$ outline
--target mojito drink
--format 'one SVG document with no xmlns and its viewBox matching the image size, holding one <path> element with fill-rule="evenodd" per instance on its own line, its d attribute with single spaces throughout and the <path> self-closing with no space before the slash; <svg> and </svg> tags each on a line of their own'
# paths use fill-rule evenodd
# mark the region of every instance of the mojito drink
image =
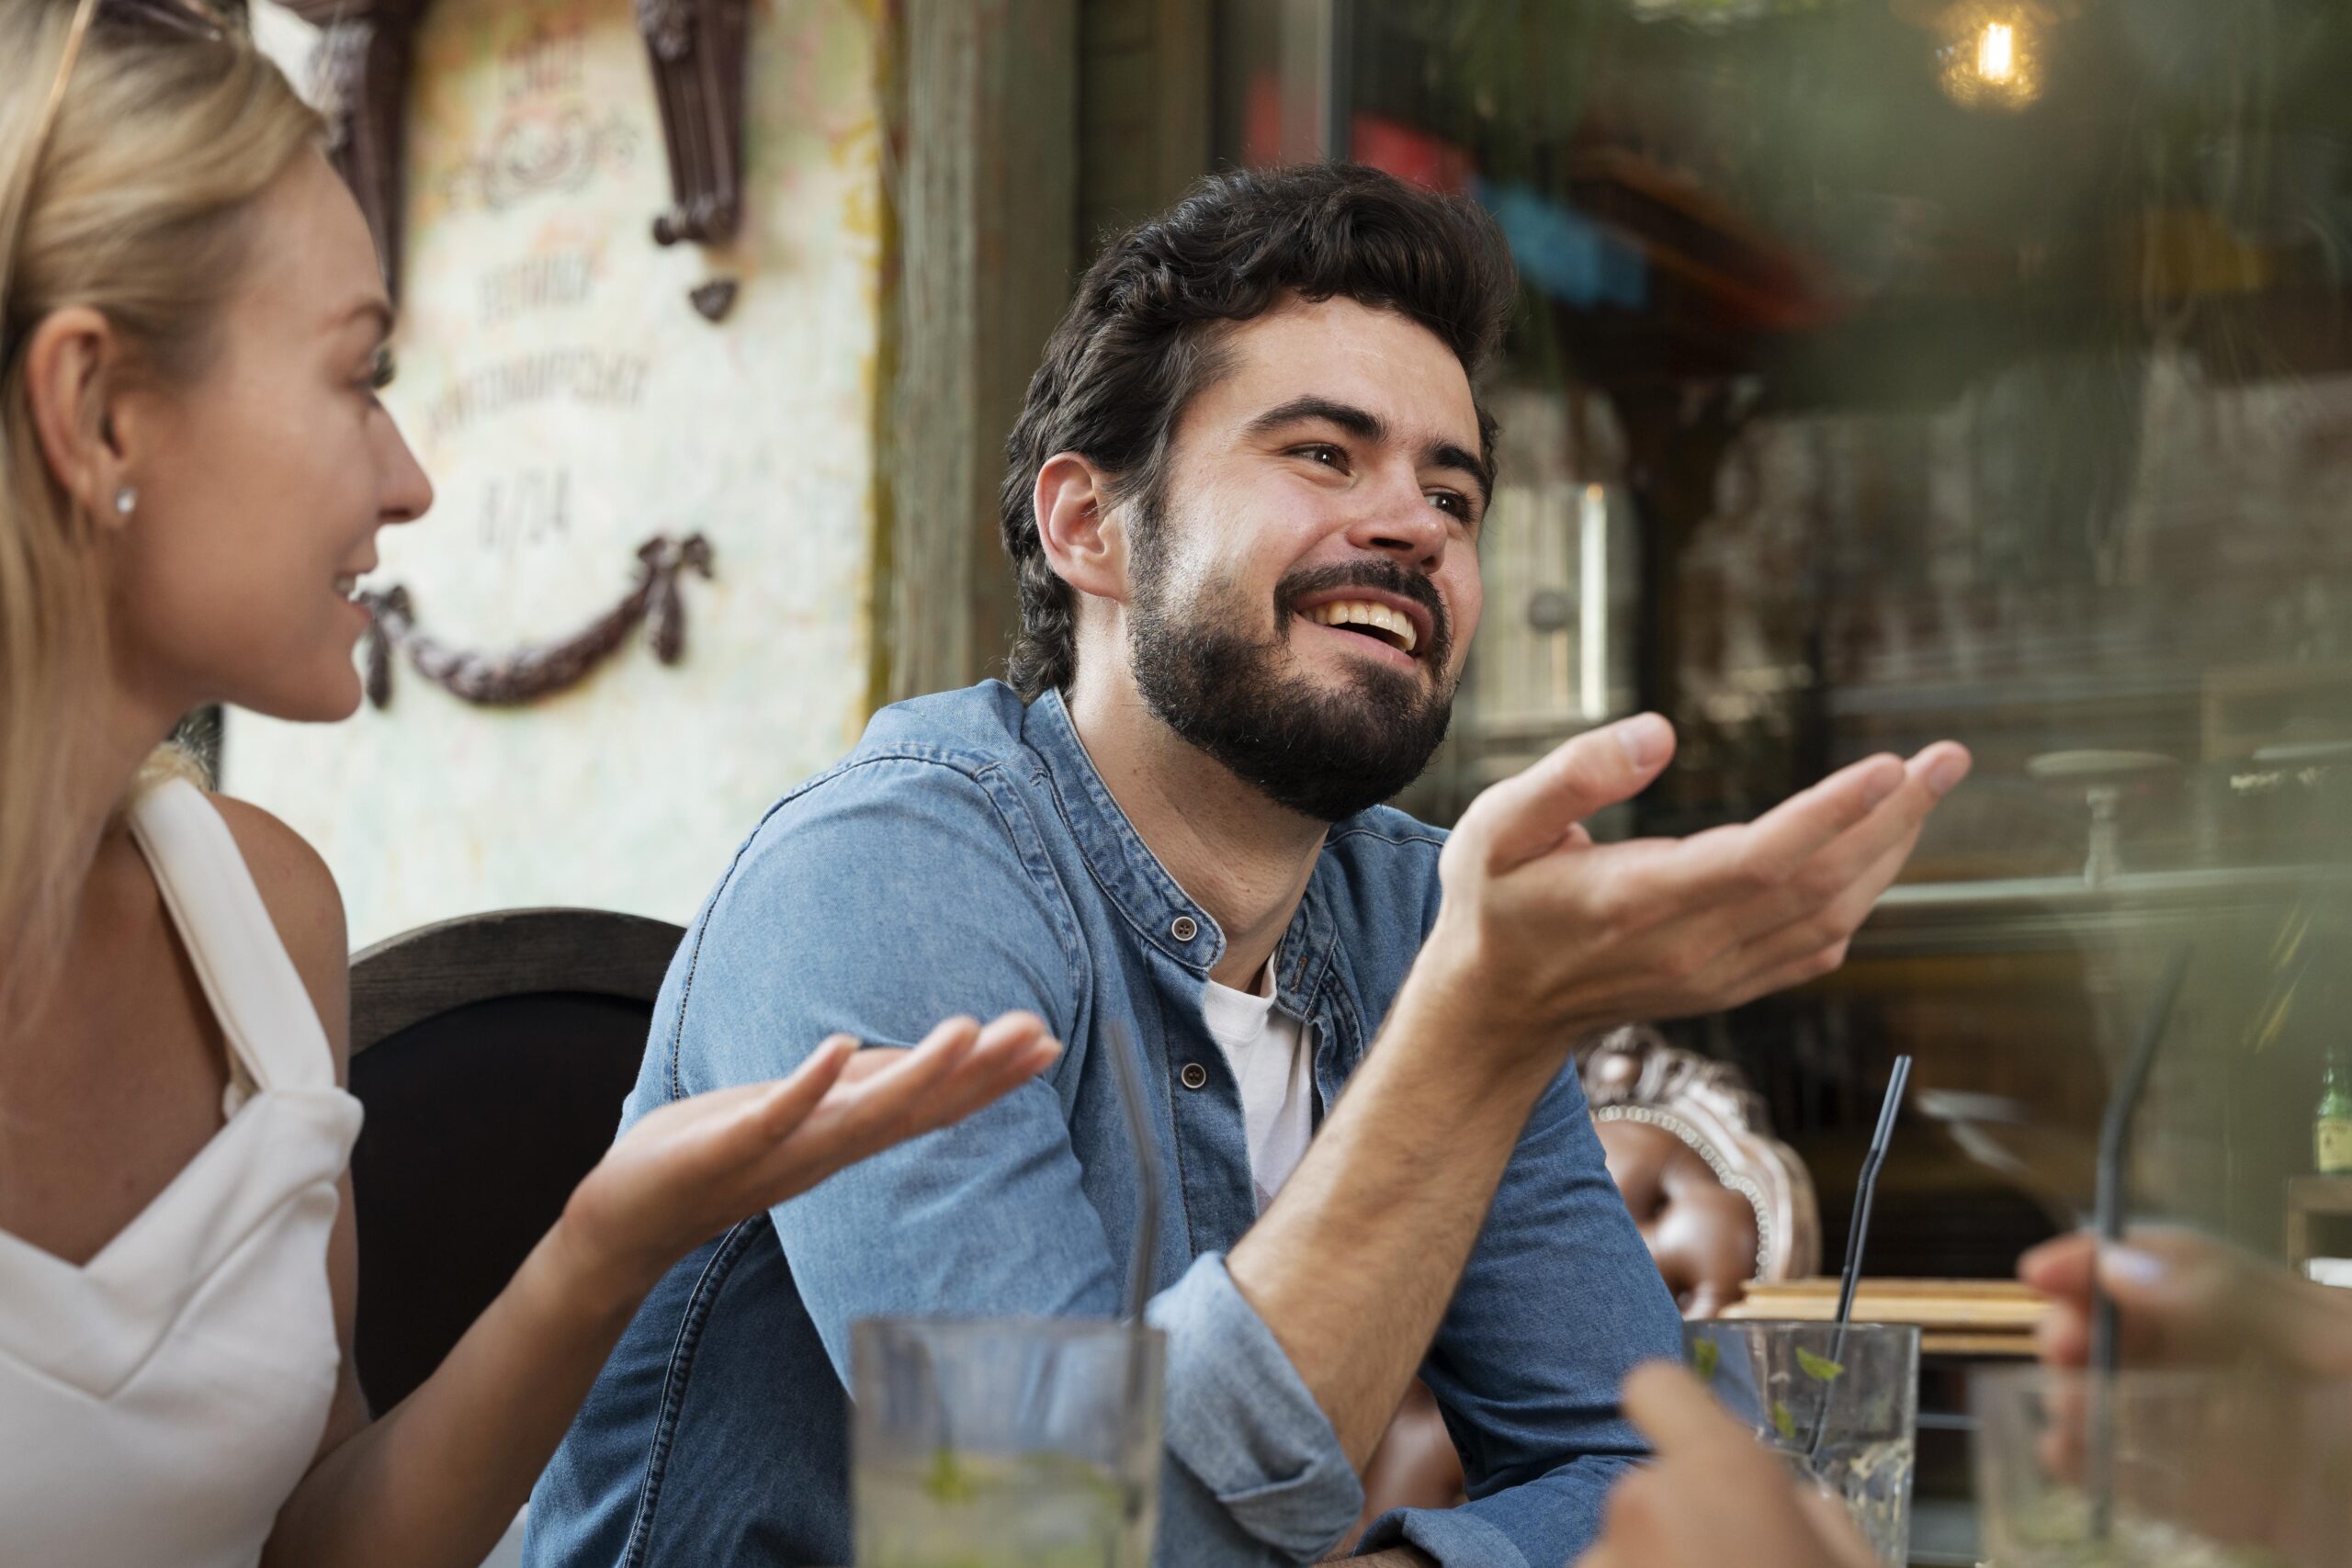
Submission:
<svg viewBox="0 0 2352 1568">
<path fill-rule="evenodd" d="M 858 1568 L 1149 1568 L 1157 1517 L 1165 1339 L 1150 1329 L 1114 1321 L 906 1319 L 863 1320 L 853 1328 L 854 1456 L 852 1480 L 855 1560 Z"/>
<path fill-rule="evenodd" d="M 857 1475 L 856 1533 L 860 1568 L 1118 1568 L 1148 1562 L 1150 1542 L 1141 1535 L 1146 1513 L 1134 1487 L 1099 1466 L 1070 1456 L 1048 1453 L 1005 1457 L 942 1450 L 929 1463 L 861 1465 Z"/>
</svg>

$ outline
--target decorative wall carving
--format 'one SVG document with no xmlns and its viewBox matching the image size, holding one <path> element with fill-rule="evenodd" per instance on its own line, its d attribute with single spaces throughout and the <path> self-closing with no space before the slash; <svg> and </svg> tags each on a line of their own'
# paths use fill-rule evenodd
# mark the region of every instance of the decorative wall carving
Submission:
<svg viewBox="0 0 2352 1568">
<path fill-rule="evenodd" d="M 712 244 L 731 239 L 740 224 L 745 49 L 749 0 L 637 0 L 638 21 L 647 47 L 668 151 L 673 194 L 673 207 L 654 220 L 651 232 L 665 246 L 684 240 Z"/>
<path fill-rule="evenodd" d="M 311 65 L 314 89 L 328 116 L 333 161 L 356 197 L 376 241 L 390 293 L 398 299 L 402 243 L 404 119 L 414 31 L 427 0 L 285 0 L 288 8 L 322 30 Z"/>
<path fill-rule="evenodd" d="M 361 595 L 375 617 L 366 638 L 365 685 L 369 703 L 380 710 L 390 701 L 391 652 L 400 648 L 416 671 L 465 701 L 481 705 L 520 705 L 574 686 L 619 648 L 639 623 L 650 621 L 650 641 L 657 659 L 673 665 L 684 655 L 685 626 L 678 577 L 688 570 L 707 580 L 712 574 L 712 549 L 703 536 L 695 533 L 677 542 L 660 535 L 639 546 L 637 581 L 617 604 L 567 638 L 495 655 L 452 649 L 418 630 L 410 594 L 400 585 Z"/>
<path fill-rule="evenodd" d="M 673 190 L 672 205 L 651 221 L 657 243 L 721 243 L 734 237 L 741 220 L 746 52 L 750 0 L 637 0 L 637 19 L 645 43 L 667 149 Z M 401 259 L 405 119 L 415 32 L 430 0 L 285 0 L 288 9 L 322 29 L 311 70 L 329 116 L 334 160 L 367 216 L 396 299 Z M 693 301 L 713 321 L 726 315 L 733 292 L 705 286 Z"/>
</svg>

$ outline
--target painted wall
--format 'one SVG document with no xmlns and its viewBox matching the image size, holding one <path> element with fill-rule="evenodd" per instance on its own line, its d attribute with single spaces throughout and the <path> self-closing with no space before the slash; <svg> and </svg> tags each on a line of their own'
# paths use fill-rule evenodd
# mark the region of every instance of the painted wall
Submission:
<svg viewBox="0 0 2352 1568">
<path fill-rule="evenodd" d="M 678 666 L 657 663 L 641 632 L 576 690 L 519 711 L 470 707 L 398 665 L 390 705 L 335 727 L 294 727 L 233 712 L 225 726 L 223 786 L 277 812 L 322 850 L 342 883 L 356 947 L 428 920 L 488 908 L 569 903 L 686 919 L 769 800 L 845 750 L 865 717 L 874 514 L 873 431 L 882 281 L 881 24 L 867 0 L 760 0 L 754 5 L 745 231 L 727 250 L 656 246 L 649 231 L 670 194 L 657 107 L 629 0 L 437 0 L 420 36 L 411 113 L 407 247 L 397 383 L 385 396 L 438 487 L 437 505 L 422 524 L 385 531 L 375 585 L 405 584 L 423 628 L 440 640 L 487 651 L 567 635 L 621 597 L 648 536 L 701 531 L 716 550 L 716 581 L 686 580 L 687 655 Z M 716 326 L 690 308 L 688 290 L 717 276 L 741 283 L 733 313 Z"/>
</svg>

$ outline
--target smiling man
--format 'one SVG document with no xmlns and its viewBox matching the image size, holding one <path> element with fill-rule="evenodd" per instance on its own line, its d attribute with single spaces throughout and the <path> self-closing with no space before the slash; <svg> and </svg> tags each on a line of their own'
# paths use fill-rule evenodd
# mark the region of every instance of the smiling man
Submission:
<svg viewBox="0 0 2352 1568">
<path fill-rule="evenodd" d="M 1011 442 L 1001 517 L 1023 604 L 1011 679 L 887 709 L 841 766 L 786 795 L 739 852 L 674 960 L 628 1118 L 680 1095 L 779 1073 L 830 1032 L 907 1043 L 944 1011 L 1035 1010 L 1067 1045 L 1056 1070 L 988 1111 L 871 1161 L 689 1258 L 641 1310 L 533 1501 L 528 1559 L 539 1566 L 848 1562 L 846 1352 L 853 1320 L 883 1314 L 1110 1315 L 1139 1219 L 1137 1163 L 1155 1162 L 1170 1196 L 1150 1244 L 1168 1363 L 1160 1564 L 1299 1562 L 1327 1552 L 1363 1506 L 1358 1473 L 1417 1371 L 1433 1388 L 1466 1463 L 1472 1502 L 1381 1520 L 1363 1548 L 1394 1562 L 1559 1567 L 1593 1539 L 1607 1486 L 1641 1450 L 1615 1400 L 1631 1366 L 1679 1349 L 1675 1311 L 1608 1177 L 1569 1056 L 1580 1035 L 1620 1021 L 1713 1010 L 1826 971 L 1968 760 L 1955 746 L 1860 762 L 1752 824 L 1679 840 L 1595 845 L 1579 820 L 1643 789 L 1670 760 L 1671 729 L 1648 716 L 1583 736 L 1478 799 L 1451 837 L 1379 805 L 1419 772 L 1441 739 L 1483 604 L 1476 546 L 1493 480 L 1493 429 L 1474 391 L 1514 298 L 1508 254 L 1481 211 L 1358 168 L 1225 175 L 1108 246 L 1051 342 Z M 1140 1055 L 1154 1127 L 1150 1147 L 1132 1146 L 1107 1055 L 1125 1039 Z"/>
</svg>

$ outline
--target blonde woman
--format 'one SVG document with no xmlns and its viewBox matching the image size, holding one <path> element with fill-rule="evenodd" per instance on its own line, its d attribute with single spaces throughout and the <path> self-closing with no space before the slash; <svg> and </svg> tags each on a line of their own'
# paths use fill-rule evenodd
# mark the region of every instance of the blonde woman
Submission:
<svg viewBox="0 0 2352 1568">
<path fill-rule="evenodd" d="M 1038 1072 L 1058 1051 L 1034 1017 L 944 1022 L 919 1050 L 888 1057 L 833 1041 L 792 1078 L 683 1100 L 643 1120 L 577 1189 L 560 1220 L 431 1381 L 370 1424 L 347 1356 L 357 1259 L 345 1162 L 360 1115 L 345 1090 L 345 941 L 339 898 L 324 864 L 299 837 L 254 807 L 210 796 L 148 761 L 183 712 L 220 701 L 293 719 L 335 720 L 356 708 L 354 581 L 375 564 L 377 532 L 424 514 L 432 489 L 379 400 L 390 319 L 367 228 L 321 154 L 321 125 L 231 18 L 159 0 L 0 0 L 0 1556 L 42 1568 L 475 1564 L 510 1521 L 642 1292 L 685 1251 L 868 1153 L 956 1118 Z"/>
</svg>

